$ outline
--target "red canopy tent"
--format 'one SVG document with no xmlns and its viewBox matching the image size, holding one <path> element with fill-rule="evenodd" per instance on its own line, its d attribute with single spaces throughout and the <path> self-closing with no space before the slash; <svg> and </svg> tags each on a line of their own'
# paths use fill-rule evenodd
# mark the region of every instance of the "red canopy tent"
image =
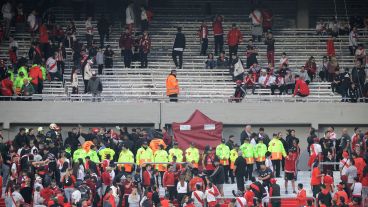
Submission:
<svg viewBox="0 0 368 207">
<path fill-rule="evenodd" d="M 199 150 L 203 151 L 206 145 L 214 147 L 221 143 L 223 126 L 222 122 L 218 122 L 211 119 L 198 110 L 196 110 L 186 122 L 178 123 L 172 123 L 172 128 L 174 133 L 174 137 L 178 144 L 181 149 L 185 149 L 189 147 L 192 141 Z"/>
</svg>

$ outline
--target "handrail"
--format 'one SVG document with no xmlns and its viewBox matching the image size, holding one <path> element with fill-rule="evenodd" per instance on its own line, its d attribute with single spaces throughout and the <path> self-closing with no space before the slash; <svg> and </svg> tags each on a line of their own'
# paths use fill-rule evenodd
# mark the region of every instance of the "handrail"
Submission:
<svg viewBox="0 0 368 207">
<path fill-rule="evenodd" d="M 272 197 L 267 196 L 267 197 L 262 198 L 262 203 L 265 203 L 265 200 L 268 199 L 269 199 L 269 202 L 271 202 L 271 199 L 275 199 L 280 198 L 278 199 L 288 198 L 292 198 L 296 199 L 298 197 L 292 196 L 270 196 Z M 313 199 L 314 205 L 316 207 L 317 207 L 317 205 L 316 198 L 312 197 L 306 197 L 306 199 Z"/>
</svg>

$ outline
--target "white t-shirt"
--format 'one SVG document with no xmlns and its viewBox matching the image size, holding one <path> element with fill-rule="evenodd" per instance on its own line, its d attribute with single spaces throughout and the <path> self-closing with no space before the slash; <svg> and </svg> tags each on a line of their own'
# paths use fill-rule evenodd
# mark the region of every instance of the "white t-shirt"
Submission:
<svg viewBox="0 0 368 207">
<path fill-rule="evenodd" d="M 75 202 L 79 202 L 81 199 L 81 192 L 79 190 L 75 190 L 72 194 L 72 200 Z"/>
<path fill-rule="evenodd" d="M 352 191 L 352 195 L 355 196 L 361 196 L 362 194 L 362 183 L 358 182 L 356 182 L 356 183 L 352 185 L 351 189 Z"/>
<path fill-rule="evenodd" d="M 12 193 L 13 200 L 14 198 L 15 203 L 20 202 L 24 202 L 24 200 L 22 196 L 19 192 L 15 191 Z M 15 207 L 14 202 L 12 202 L 13 207 Z"/>
<path fill-rule="evenodd" d="M 86 32 L 87 34 L 92 35 L 93 33 L 93 28 L 92 24 L 90 20 L 88 20 L 85 22 Z"/>
<path fill-rule="evenodd" d="M 258 25 L 262 24 L 262 15 L 260 11 L 258 10 L 254 10 L 254 11 L 250 13 L 249 18 L 253 19 L 252 20 L 252 24 L 254 25 Z"/>
<path fill-rule="evenodd" d="M 36 16 L 31 13 L 28 17 L 27 20 L 28 24 L 29 22 L 29 28 L 30 26 L 31 30 L 36 31 L 38 29 L 38 25 L 36 20 Z"/>
<path fill-rule="evenodd" d="M 56 60 L 52 57 L 49 57 L 46 62 L 46 66 L 47 70 L 48 71 L 52 73 L 56 73 L 57 71 L 57 64 Z"/>
<path fill-rule="evenodd" d="M 349 166 L 346 170 L 346 174 L 348 177 L 348 183 L 352 183 L 354 182 L 354 178 L 357 177 L 357 169 L 356 167 L 352 165 L 353 166 Z"/>
<path fill-rule="evenodd" d="M 215 197 L 212 193 L 213 193 L 215 192 L 214 188 L 209 188 L 211 189 L 207 189 L 205 192 L 205 198 L 207 199 L 207 203 L 208 202 L 216 201 L 217 200 L 216 198 L 218 197 Z M 211 193 L 209 192 L 213 192 Z"/>
<path fill-rule="evenodd" d="M 243 197 L 236 197 L 236 207 L 238 207 L 247 206 L 247 202 L 245 198 Z M 240 202 L 242 203 L 239 203 Z"/>
<path fill-rule="evenodd" d="M 350 166 L 350 160 L 345 158 L 344 159 L 340 161 L 339 168 L 339 169 L 343 169 L 341 171 L 341 175 L 346 175 L 347 168 Z"/>
<path fill-rule="evenodd" d="M 356 33 L 353 31 L 351 31 L 349 35 L 349 46 L 357 46 L 357 33 Z"/>
<path fill-rule="evenodd" d="M 319 155 L 317 154 L 322 153 L 322 149 L 320 144 L 312 144 L 310 148 L 311 152 L 311 156 L 313 154 Z M 312 150 L 312 145 L 314 148 L 313 152 Z"/>
<path fill-rule="evenodd" d="M 187 193 L 188 191 L 187 181 L 186 183 L 184 180 L 184 185 L 183 187 L 179 181 L 177 184 L 177 192 L 180 193 Z"/>
<path fill-rule="evenodd" d="M 204 197 L 204 193 L 201 191 L 195 190 L 197 191 L 192 192 L 191 198 L 194 200 L 194 205 L 197 207 L 203 207 L 202 203 L 199 201 L 198 200 L 196 196 L 195 197 L 195 192 L 202 201 L 203 202 Z"/>
<path fill-rule="evenodd" d="M 270 169 L 271 169 L 272 173 L 274 171 L 272 161 L 268 158 L 266 158 L 265 162 L 265 166 Z"/>
</svg>

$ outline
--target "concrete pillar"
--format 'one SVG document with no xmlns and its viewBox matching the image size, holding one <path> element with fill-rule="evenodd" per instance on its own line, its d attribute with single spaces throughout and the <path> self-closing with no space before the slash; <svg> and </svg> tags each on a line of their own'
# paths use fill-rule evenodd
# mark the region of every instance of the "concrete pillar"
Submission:
<svg viewBox="0 0 368 207">
<path fill-rule="evenodd" d="M 305 28 L 309 28 L 309 0 L 297 0 L 297 11 L 296 24 L 297 28 L 303 29 Z"/>
</svg>

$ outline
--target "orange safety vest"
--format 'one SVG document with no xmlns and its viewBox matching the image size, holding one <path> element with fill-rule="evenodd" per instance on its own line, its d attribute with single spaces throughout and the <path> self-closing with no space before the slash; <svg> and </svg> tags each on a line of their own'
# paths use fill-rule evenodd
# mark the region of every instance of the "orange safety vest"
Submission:
<svg viewBox="0 0 368 207">
<path fill-rule="evenodd" d="M 179 86 L 178 81 L 174 75 L 171 74 L 167 77 L 166 82 L 166 94 L 167 96 L 175 94 L 179 94 Z"/>
<path fill-rule="evenodd" d="M 198 163 L 192 163 L 193 168 L 198 168 L 199 167 Z"/>
<path fill-rule="evenodd" d="M 282 160 L 282 153 L 280 152 L 272 152 L 271 155 L 271 160 Z"/>
<path fill-rule="evenodd" d="M 220 160 L 220 163 L 223 165 L 229 165 L 229 160 L 227 159 L 223 160 Z"/>
<path fill-rule="evenodd" d="M 257 162 L 261 162 L 265 161 L 266 158 L 263 156 L 259 156 L 261 157 L 257 157 L 256 160 Z"/>
<path fill-rule="evenodd" d="M 249 164 L 253 164 L 254 162 L 254 158 L 252 157 L 248 157 L 250 158 L 245 158 L 246 163 Z"/>
<path fill-rule="evenodd" d="M 150 159 L 140 159 L 139 161 L 139 165 L 141 165 L 146 162 L 152 162 L 152 160 Z"/>
<path fill-rule="evenodd" d="M 118 165 L 119 170 L 121 171 L 122 167 L 123 166 L 124 166 L 124 171 L 126 172 L 130 172 L 128 173 L 132 172 L 132 165 L 128 164 L 124 164 L 124 165 Z"/>
<path fill-rule="evenodd" d="M 159 172 L 163 172 L 166 171 L 166 167 L 167 169 L 166 164 L 158 164 L 157 163 L 156 168 Z"/>
<path fill-rule="evenodd" d="M 233 170 L 235 167 L 235 163 L 233 162 L 231 162 L 230 166 L 230 170 L 231 168 Z"/>
</svg>

